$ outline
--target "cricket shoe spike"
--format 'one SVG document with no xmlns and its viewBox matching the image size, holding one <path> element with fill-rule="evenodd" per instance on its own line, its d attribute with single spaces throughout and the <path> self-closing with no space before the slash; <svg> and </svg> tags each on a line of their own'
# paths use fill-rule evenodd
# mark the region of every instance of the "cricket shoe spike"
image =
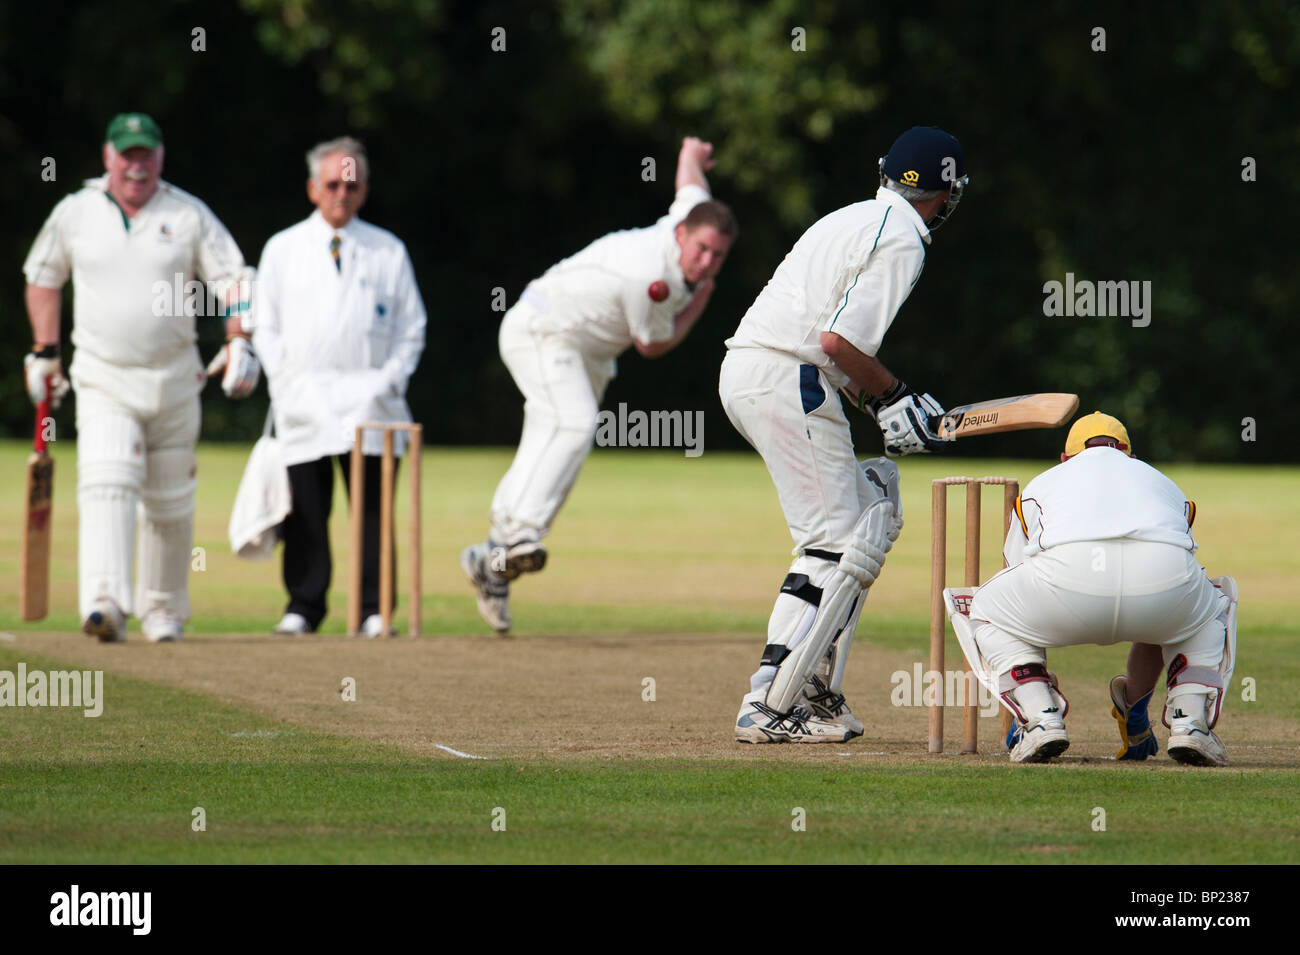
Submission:
<svg viewBox="0 0 1300 955">
<path fill-rule="evenodd" d="M 537 541 L 522 541 L 508 546 L 489 543 L 490 552 L 488 566 L 490 570 L 503 578 L 508 582 L 516 579 L 523 574 L 541 571 L 546 564 L 547 552 Z"/>
<path fill-rule="evenodd" d="M 766 688 L 745 694 L 737 719 L 735 735 L 736 741 L 748 743 L 844 743 L 854 735 L 844 726 L 821 718 L 805 707 L 797 705 L 787 713 L 779 712 L 763 702 L 768 692 Z"/>
<path fill-rule="evenodd" d="M 82 632 L 89 636 L 96 636 L 102 643 L 125 642 L 125 615 L 111 598 L 101 597 L 95 601 L 92 610 L 83 623 Z"/>
<path fill-rule="evenodd" d="M 484 621 L 498 633 L 504 634 L 509 631 L 512 621 L 508 603 L 509 583 L 504 577 L 491 571 L 489 564 L 490 551 L 488 545 L 470 545 L 461 553 L 461 567 L 470 583 L 477 589 L 477 608 Z"/>
<path fill-rule="evenodd" d="M 833 692 L 818 676 L 812 676 L 804 688 L 805 705 L 819 718 L 839 725 L 848 730 L 851 738 L 864 735 L 865 725 L 855 717 L 848 706 L 844 694 Z"/>
<path fill-rule="evenodd" d="M 1147 711 L 1152 695 L 1151 691 L 1134 704 L 1128 705 L 1126 675 L 1117 675 L 1110 681 L 1109 690 L 1113 705 L 1111 714 L 1118 724 L 1122 745 L 1115 758 L 1119 760 L 1144 760 L 1157 754 L 1159 750 L 1158 742 L 1153 733 Z"/>
</svg>

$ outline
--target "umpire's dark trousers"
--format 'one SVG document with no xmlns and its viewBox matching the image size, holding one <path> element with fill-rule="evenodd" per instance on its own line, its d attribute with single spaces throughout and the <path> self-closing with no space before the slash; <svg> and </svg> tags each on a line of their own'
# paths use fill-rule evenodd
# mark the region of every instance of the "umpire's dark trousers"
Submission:
<svg viewBox="0 0 1300 955">
<path fill-rule="evenodd" d="M 334 481 L 333 457 L 326 457 L 315 461 L 289 466 L 288 472 L 292 498 L 292 511 L 283 524 L 283 580 L 290 599 L 285 612 L 302 615 L 315 631 L 327 612 L 327 593 L 331 582 L 332 566 L 328 526 L 333 503 Z M 381 456 L 366 456 L 365 461 L 362 597 L 361 606 L 362 619 L 379 612 L 379 558 L 381 479 Z M 350 454 L 341 454 L 337 458 L 350 496 Z M 394 581 L 397 576 L 394 545 Z"/>
</svg>

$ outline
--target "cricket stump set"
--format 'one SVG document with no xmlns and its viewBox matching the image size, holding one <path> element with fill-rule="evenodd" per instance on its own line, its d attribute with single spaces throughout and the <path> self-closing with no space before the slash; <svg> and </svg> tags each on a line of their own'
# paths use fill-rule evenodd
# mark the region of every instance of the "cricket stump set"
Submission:
<svg viewBox="0 0 1300 955">
<path fill-rule="evenodd" d="M 1009 529 L 1020 484 L 1016 479 L 997 476 L 980 477 L 954 476 L 933 480 L 932 488 L 930 630 L 930 671 L 939 675 L 938 702 L 930 705 L 928 751 L 933 754 L 943 753 L 944 693 L 947 682 L 944 667 L 947 615 L 943 595 L 946 586 L 947 528 L 947 498 L 950 485 L 965 486 L 965 563 L 964 587 L 978 587 L 980 583 L 981 515 L 982 490 L 985 485 L 1003 486 L 1003 534 Z M 966 697 L 963 709 L 961 754 L 972 754 L 978 751 L 978 684 L 967 660 L 965 680 Z M 1011 713 L 1003 707 L 1001 711 L 1001 733 L 1004 738 L 1011 727 Z"/>
<path fill-rule="evenodd" d="M 422 426 L 417 423 L 395 422 L 364 422 L 357 425 L 350 461 L 350 501 L 349 564 L 347 621 L 348 633 L 354 636 L 360 634 L 364 540 L 364 492 L 365 470 L 362 449 L 366 431 L 382 431 L 379 567 L 379 612 L 383 622 L 383 633 L 390 634 L 395 597 L 394 570 L 395 470 L 394 433 L 404 431 L 408 436 L 407 458 L 410 475 L 410 552 L 408 559 L 411 591 L 408 598 L 409 636 L 419 636 L 421 628 L 421 470 Z"/>
</svg>

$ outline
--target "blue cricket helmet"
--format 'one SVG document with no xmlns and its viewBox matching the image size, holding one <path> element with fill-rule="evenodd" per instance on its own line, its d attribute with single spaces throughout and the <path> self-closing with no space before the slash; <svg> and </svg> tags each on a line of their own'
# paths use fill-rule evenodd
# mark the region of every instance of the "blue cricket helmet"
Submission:
<svg viewBox="0 0 1300 955">
<path fill-rule="evenodd" d="M 931 126 L 916 126 L 900 135 L 879 162 L 883 186 L 885 177 L 898 184 L 928 191 L 951 188 L 951 193 L 942 211 L 926 224 L 932 231 L 944 222 L 956 208 L 969 179 L 965 169 L 964 152 L 958 140 L 944 130 Z"/>
</svg>

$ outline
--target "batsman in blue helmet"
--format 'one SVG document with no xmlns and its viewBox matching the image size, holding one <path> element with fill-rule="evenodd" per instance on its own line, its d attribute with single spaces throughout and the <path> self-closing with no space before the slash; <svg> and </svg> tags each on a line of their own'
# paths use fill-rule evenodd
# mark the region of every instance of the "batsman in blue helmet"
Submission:
<svg viewBox="0 0 1300 955">
<path fill-rule="evenodd" d="M 902 133 L 879 163 L 881 182 L 875 197 L 834 211 L 811 226 L 789 252 L 730 338 L 720 377 L 720 396 L 731 422 L 765 459 L 793 539 L 796 556 L 778 594 L 769 622 L 766 645 L 736 719 L 735 738 L 742 742 L 842 742 L 864 733 L 864 725 L 851 713 L 841 690 L 847 656 L 865 597 L 903 524 L 897 467 L 887 457 L 857 462 L 848 421 L 837 392 L 847 393 L 858 410 L 872 414 L 882 430 L 887 456 L 936 451 L 947 443 L 936 434 L 944 410 L 931 395 L 912 391 L 877 358 L 884 337 L 921 274 L 932 232 L 953 213 L 968 183 L 962 144 L 942 129 L 917 126 Z"/>
</svg>

